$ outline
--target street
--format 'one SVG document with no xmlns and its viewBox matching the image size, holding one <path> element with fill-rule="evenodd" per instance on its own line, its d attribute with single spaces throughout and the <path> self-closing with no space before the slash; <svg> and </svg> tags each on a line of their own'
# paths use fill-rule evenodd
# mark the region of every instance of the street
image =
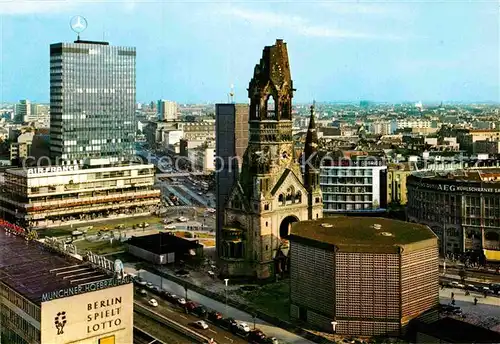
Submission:
<svg viewBox="0 0 500 344">
<path fill-rule="evenodd" d="M 246 322 L 253 327 L 253 323 L 254 319 L 251 315 L 230 306 L 226 306 L 225 304 L 209 298 L 188 289 L 188 298 L 208 308 L 216 310 L 222 313 L 224 317 L 231 317 L 238 321 L 242 321 Z M 256 327 L 263 331 L 268 337 L 275 337 L 280 340 L 280 343 L 301 344 L 314 344 L 312 342 L 285 330 L 268 323 L 258 318 L 255 318 Z M 160 287 L 161 282 L 161 288 L 177 295 L 184 296 L 185 292 L 184 286 L 178 284 L 169 280 L 160 278 L 161 277 L 144 270 L 137 271 L 134 267 L 128 264 L 125 264 L 125 271 L 139 276 L 144 280 Z"/>
<path fill-rule="evenodd" d="M 136 292 L 134 300 L 153 311 L 158 313 L 183 325 L 207 337 L 212 338 L 219 344 L 245 344 L 248 342 L 240 337 L 228 331 L 214 325 L 207 321 L 209 328 L 205 330 L 199 329 L 193 326 L 193 323 L 202 319 L 193 315 L 185 313 L 185 310 L 151 293 L 145 296 L 141 295 Z M 151 307 L 147 301 L 153 298 L 158 301 L 158 307 Z M 178 296 L 184 296 L 185 292 L 183 288 L 182 292 L 177 293 Z M 191 294 L 187 296 L 191 299 Z"/>
</svg>

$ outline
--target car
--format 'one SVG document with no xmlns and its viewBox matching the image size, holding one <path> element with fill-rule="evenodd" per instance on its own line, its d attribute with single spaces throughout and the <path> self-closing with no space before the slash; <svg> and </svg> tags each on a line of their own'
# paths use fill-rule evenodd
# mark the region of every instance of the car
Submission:
<svg viewBox="0 0 500 344">
<path fill-rule="evenodd" d="M 233 333 L 236 329 L 238 324 L 237 323 L 233 318 L 223 318 L 218 321 L 218 322 L 220 326 L 230 331 L 233 331 Z"/>
<path fill-rule="evenodd" d="M 186 300 L 183 298 L 178 298 L 177 301 L 178 304 L 184 306 L 186 304 Z"/>
<path fill-rule="evenodd" d="M 182 216 L 180 217 L 179 218 L 178 216 L 177 221 L 182 222 L 188 222 L 188 219 Z"/>
<path fill-rule="evenodd" d="M 249 334 L 247 340 L 248 338 L 249 343 L 256 344 L 261 344 L 266 337 L 264 333 L 261 330 L 257 329 L 253 329 L 255 330 L 251 330 Z"/>
<path fill-rule="evenodd" d="M 166 225 L 165 224 L 164 229 L 169 230 L 173 230 L 177 228 L 174 224 L 168 224 L 170 225 Z"/>
<path fill-rule="evenodd" d="M 491 291 L 492 291 L 496 294 L 499 294 L 500 292 L 500 283 L 491 283 L 489 287 Z"/>
<path fill-rule="evenodd" d="M 273 337 L 266 337 L 263 341 L 262 343 L 265 344 L 279 344 L 279 342 L 277 338 Z"/>
<path fill-rule="evenodd" d="M 223 317 L 222 313 L 218 312 L 214 310 L 212 310 L 208 312 L 207 317 L 210 321 L 215 323 L 216 322 L 220 321 Z"/>
<path fill-rule="evenodd" d="M 454 281 L 452 282 L 451 283 L 451 287 L 454 288 L 464 289 L 465 287 L 464 285 L 459 283 L 455 281 Z"/>
<path fill-rule="evenodd" d="M 146 282 L 146 287 L 150 289 L 151 289 L 155 286 L 151 283 L 149 281 L 147 284 Z"/>
<path fill-rule="evenodd" d="M 150 299 L 148 302 L 148 304 L 152 306 L 153 307 L 158 307 L 158 304 L 157 300 L 153 299 Z"/>
<path fill-rule="evenodd" d="M 179 298 L 180 297 L 174 294 L 169 294 L 171 295 L 167 295 L 166 298 L 169 301 L 173 303 L 178 303 Z"/>
<path fill-rule="evenodd" d="M 144 296 L 148 294 L 147 293 L 145 289 L 141 289 L 137 292 L 139 292 L 139 294 Z"/>
<path fill-rule="evenodd" d="M 250 326 L 247 323 L 243 322 L 241 322 L 237 324 L 237 328 L 240 332 L 249 333 L 251 329 L 250 330 Z"/>
<path fill-rule="evenodd" d="M 486 294 L 492 293 L 492 290 L 488 287 L 482 287 L 481 292 L 484 293 L 488 293 Z"/>
<path fill-rule="evenodd" d="M 138 277 L 136 281 L 136 283 L 142 286 L 148 285 L 147 284 L 147 282 L 143 280 L 139 277 Z"/>
<path fill-rule="evenodd" d="M 207 311 L 205 307 L 201 305 L 200 305 L 196 307 L 190 312 L 193 314 L 201 318 L 205 318 L 207 315 Z"/>
<path fill-rule="evenodd" d="M 164 224 L 168 225 L 174 223 L 174 221 L 170 219 L 164 219 Z"/>
<path fill-rule="evenodd" d="M 473 291 L 477 291 L 480 289 L 475 286 L 471 284 L 468 284 L 466 287 L 467 290 Z"/>
<path fill-rule="evenodd" d="M 193 301 L 188 301 L 187 303 L 186 301 L 185 307 L 187 310 L 189 312 L 193 310 L 197 307 L 198 307 L 198 304 Z"/>
<path fill-rule="evenodd" d="M 201 320 L 199 321 L 197 321 L 194 323 L 196 327 L 197 327 L 204 330 L 208 329 L 209 326 L 208 325 L 205 321 Z"/>
</svg>

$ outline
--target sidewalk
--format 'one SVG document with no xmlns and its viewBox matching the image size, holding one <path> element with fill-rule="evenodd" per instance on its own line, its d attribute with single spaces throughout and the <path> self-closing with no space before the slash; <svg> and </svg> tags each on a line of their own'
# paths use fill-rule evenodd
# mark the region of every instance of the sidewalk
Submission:
<svg viewBox="0 0 500 344">
<path fill-rule="evenodd" d="M 188 289 L 187 294 L 188 298 L 207 307 L 218 311 L 222 313 L 227 317 L 231 317 L 238 321 L 242 321 L 247 322 L 252 328 L 254 320 L 251 315 L 225 304 L 209 298 Z M 130 264 L 125 264 L 125 272 L 135 274 L 144 280 L 158 286 L 161 286 L 163 289 L 180 296 L 184 297 L 186 293 L 184 286 L 144 270 L 136 270 L 134 266 Z M 304 338 L 270 324 L 258 318 L 255 318 L 256 327 L 260 329 L 268 336 L 279 338 L 280 343 L 288 344 L 312 344 L 314 343 Z"/>
<path fill-rule="evenodd" d="M 461 289 L 453 289 L 447 288 L 440 291 L 440 302 L 443 304 L 451 304 L 451 293 L 454 292 L 455 305 L 460 307 L 465 315 L 464 319 L 457 317 L 458 319 L 486 328 L 499 332 L 500 332 L 500 298 L 489 296 L 486 298 L 479 293 L 471 292 L 470 296 L 465 296 L 465 291 Z M 473 305 L 474 297 L 478 299 L 478 305 Z"/>
</svg>

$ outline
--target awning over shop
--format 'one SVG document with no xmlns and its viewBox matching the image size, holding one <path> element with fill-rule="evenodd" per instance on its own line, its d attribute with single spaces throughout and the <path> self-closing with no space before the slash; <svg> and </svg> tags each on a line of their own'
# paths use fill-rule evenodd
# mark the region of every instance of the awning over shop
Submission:
<svg viewBox="0 0 500 344">
<path fill-rule="evenodd" d="M 483 252 L 485 256 L 487 261 L 494 262 L 500 262 L 500 250 L 491 250 L 483 249 Z"/>
</svg>

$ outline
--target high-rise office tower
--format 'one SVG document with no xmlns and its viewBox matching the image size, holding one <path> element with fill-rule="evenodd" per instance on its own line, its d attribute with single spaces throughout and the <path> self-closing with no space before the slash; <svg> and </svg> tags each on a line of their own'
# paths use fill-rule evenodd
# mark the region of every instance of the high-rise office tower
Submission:
<svg viewBox="0 0 500 344">
<path fill-rule="evenodd" d="M 31 102 L 28 100 L 20 100 L 18 104 L 16 104 L 15 109 L 15 115 L 14 119 L 15 123 L 22 123 L 24 122 L 30 117 L 31 113 Z"/>
<path fill-rule="evenodd" d="M 158 100 L 157 104 L 158 120 L 163 121 L 175 121 L 177 118 L 177 105 L 175 102 L 166 100 Z"/>
<path fill-rule="evenodd" d="M 216 189 L 216 225 L 218 233 L 223 223 L 224 207 L 228 196 L 231 189 L 237 180 L 239 171 L 243 160 L 243 156 L 248 145 L 248 128 L 249 104 L 216 104 Z M 219 249 L 222 247 L 218 245 Z"/>
<path fill-rule="evenodd" d="M 109 46 L 109 43 L 77 40 L 73 43 L 58 43 L 50 45 L 50 123 L 51 157 L 61 159 L 64 163 L 110 164 L 128 160 L 134 153 L 135 124 L 134 120 L 136 96 L 136 51 L 134 47 Z"/>
</svg>

